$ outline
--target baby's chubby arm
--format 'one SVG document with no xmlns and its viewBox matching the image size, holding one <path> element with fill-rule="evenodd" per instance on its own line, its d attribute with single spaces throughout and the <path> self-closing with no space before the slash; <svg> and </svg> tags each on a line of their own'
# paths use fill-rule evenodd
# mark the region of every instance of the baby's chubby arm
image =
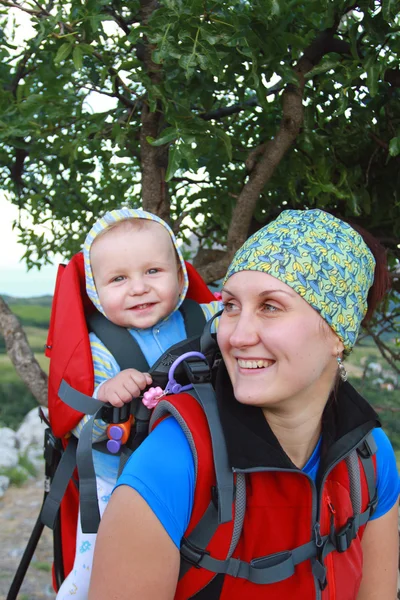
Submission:
<svg viewBox="0 0 400 600">
<path fill-rule="evenodd" d="M 95 389 L 92 397 L 100 400 L 99 395 L 103 387 L 121 373 L 120 369 L 115 359 L 95 334 L 90 333 L 90 341 L 92 353 L 94 372 L 94 381 Z M 108 424 L 100 419 L 94 421 L 92 442 L 96 442 L 107 439 L 106 431 Z M 78 424 L 71 432 L 78 439 L 83 428 L 90 419 L 92 415 L 85 415 Z M 106 398 L 101 401 L 110 401 Z M 134 396 L 130 396 L 129 401 Z"/>
<path fill-rule="evenodd" d="M 97 399 L 103 402 L 107 402 L 116 407 L 121 407 L 126 403 L 130 402 L 134 398 L 140 396 L 142 390 L 151 385 L 152 381 L 150 374 L 141 372 L 135 369 L 131 368 L 119 372 L 118 374 L 106 381 L 98 388 Z"/>
</svg>

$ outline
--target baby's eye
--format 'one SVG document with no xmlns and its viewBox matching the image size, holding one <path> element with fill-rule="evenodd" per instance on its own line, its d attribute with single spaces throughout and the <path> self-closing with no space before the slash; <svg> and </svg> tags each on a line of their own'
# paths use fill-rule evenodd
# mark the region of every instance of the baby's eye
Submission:
<svg viewBox="0 0 400 600">
<path fill-rule="evenodd" d="M 161 270 L 157 268 L 152 268 L 147 270 L 147 273 L 151 275 L 154 274 L 158 273 Z"/>
<path fill-rule="evenodd" d="M 120 282 L 124 280 L 125 278 L 125 276 L 121 276 L 123 275 L 115 277 L 112 281 L 115 282 Z"/>
</svg>

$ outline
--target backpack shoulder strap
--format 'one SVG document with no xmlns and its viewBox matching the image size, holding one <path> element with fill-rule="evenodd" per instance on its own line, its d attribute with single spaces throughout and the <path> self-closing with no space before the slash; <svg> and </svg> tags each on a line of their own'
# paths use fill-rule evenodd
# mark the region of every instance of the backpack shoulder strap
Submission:
<svg viewBox="0 0 400 600">
<path fill-rule="evenodd" d="M 186 332 L 188 338 L 201 336 L 204 326 L 206 323 L 206 319 L 200 304 L 195 301 L 191 299 L 186 298 L 183 302 L 179 309 L 182 314 L 184 321 Z"/>
<path fill-rule="evenodd" d="M 147 372 L 149 369 L 149 365 L 138 343 L 127 329 L 114 324 L 98 311 L 97 311 L 88 316 L 88 322 L 89 328 L 103 343 L 114 357 L 120 367 L 121 371 L 128 368 L 134 368 L 142 372 Z"/>
<path fill-rule="evenodd" d="M 179 423 L 188 440 L 194 458 L 196 474 L 196 485 L 197 487 L 201 481 L 206 489 L 202 493 L 196 488 L 195 497 L 201 496 L 204 504 L 204 492 L 209 496 L 204 510 L 198 505 L 199 513 L 196 518 L 191 520 L 189 532 L 181 543 L 181 565 L 179 578 L 182 579 L 192 566 L 198 564 L 205 554 L 206 550 L 221 524 L 230 522 L 229 527 L 224 529 L 226 536 L 224 544 L 225 550 L 221 548 L 222 560 L 229 560 L 235 549 L 242 531 L 246 504 L 246 487 L 244 474 L 238 474 L 234 477 L 230 468 L 216 404 L 214 391 L 211 384 L 195 384 L 194 398 L 180 402 L 172 396 L 160 402 L 153 412 L 150 428 L 161 418 L 171 414 Z M 198 470 L 205 461 L 198 454 L 198 448 L 195 441 L 196 436 L 198 446 L 204 445 L 204 438 L 209 437 L 216 481 L 216 487 L 211 487 L 201 474 L 198 478 Z M 202 431 L 200 424 L 204 419 L 207 430 Z M 215 494 L 210 494 L 210 490 L 214 490 Z M 216 575 L 212 573 L 211 580 Z M 198 414 L 200 409 L 202 416 Z"/>
</svg>

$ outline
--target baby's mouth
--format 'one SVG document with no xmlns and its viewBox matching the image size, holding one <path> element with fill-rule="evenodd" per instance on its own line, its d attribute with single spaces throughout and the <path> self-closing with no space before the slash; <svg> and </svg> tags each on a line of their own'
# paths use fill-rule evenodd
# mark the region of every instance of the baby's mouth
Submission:
<svg viewBox="0 0 400 600">
<path fill-rule="evenodd" d="M 274 364 L 274 361 L 270 360 L 250 360 L 238 359 L 238 366 L 241 368 L 250 369 L 254 369 L 267 368 Z"/>
<path fill-rule="evenodd" d="M 148 308 L 153 306 L 155 304 L 153 303 L 144 303 L 131 307 L 130 311 L 131 310 L 138 310 L 138 311 L 147 309 Z"/>
</svg>

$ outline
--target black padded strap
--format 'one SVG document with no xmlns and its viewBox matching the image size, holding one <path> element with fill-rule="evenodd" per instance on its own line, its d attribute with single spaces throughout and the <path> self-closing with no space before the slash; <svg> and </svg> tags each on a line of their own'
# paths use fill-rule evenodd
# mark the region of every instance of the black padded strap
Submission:
<svg viewBox="0 0 400 600">
<path fill-rule="evenodd" d="M 204 326 L 206 323 L 206 319 L 200 304 L 193 300 L 189 299 L 185 299 L 179 309 L 182 314 L 184 321 L 186 333 L 188 338 L 201 336 Z"/>
<path fill-rule="evenodd" d="M 62 455 L 56 471 L 51 483 L 51 486 L 41 511 L 40 517 L 43 524 L 53 529 L 60 505 L 62 499 L 64 495 L 69 482 L 71 480 L 76 464 L 76 460 L 77 440 L 72 435 L 69 439 L 67 446 Z"/>
<path fill-rule="evenodd" d="M 114 324 L 98 311 L 94 311 L 88 318 L 89 329 L 96 335 L 107 348 L 116 360 L 121 370 L 121 371 L 130 368 L 134 368 L 142 372 L 148 372 L 149 366 L 147 361 L 138 343 L 126 328 Z"/>
</svg>

